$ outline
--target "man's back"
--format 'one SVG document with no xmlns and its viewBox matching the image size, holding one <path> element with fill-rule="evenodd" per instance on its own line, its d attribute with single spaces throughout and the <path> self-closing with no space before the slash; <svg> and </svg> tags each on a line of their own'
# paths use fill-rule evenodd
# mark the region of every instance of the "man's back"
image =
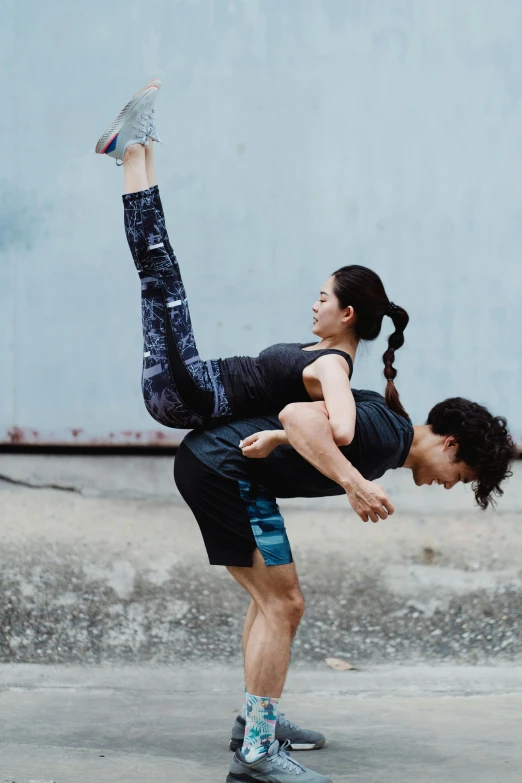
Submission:
<svg viewBox="0 0 522 783">
<path fill-rule="evenodd" d="M 266 487 L 277 497 L 311 497 L 343 494 L 344 490 L 313 467 L 290 446 L 279 446 L 265 459 L 249 459 L 243 456 L 239 447 L 240 441 L 257 431 L 283 429 L 277 416 L 261 416 L 230 423 L 199 433 L 191 432 L 184 442 L 200 460 L 223 476 L 241 481 L 253 481 Z M 402 466 L 410 448 L 413 437 L 412 423 L 392 412 L 387 406 L 383 397 L 375 392 L 354 390 L 357 413 L 354 439 L 350 445 L 340 448 L 343 454 L 366 479 L 373 480 L 383 475 L 387 470 Z"/>
</svg>

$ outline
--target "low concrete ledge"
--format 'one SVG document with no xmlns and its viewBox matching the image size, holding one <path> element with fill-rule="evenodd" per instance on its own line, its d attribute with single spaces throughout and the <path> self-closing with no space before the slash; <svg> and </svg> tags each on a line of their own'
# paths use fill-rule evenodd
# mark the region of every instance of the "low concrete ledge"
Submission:
<svg viewBox="0 0 522 783">
<path fill-rule="evenodd" d="M 18 457 L 9 465 L 5 454 L 0 461 L 2 523 L 0 527 L 0 661 L 59 663 L 222 661 L 240 658 L 240 630 L 247 598 L 224 569 L 208 566 L 198 528 L 189 510 L 177 499 L 171 477 L 172 459 L 114 458 L 114 462 L 60 460 Z M 519 502 L 522 474 L 518 470 L 506 495 L 505 513 L 474 511 L 467 492 L 454 494 L 456 511 L 444 505 L 453 494 L 432 488 L 433 504 L 425 502 L 426 495 L 392 476 L 397 514 L 385 523 L 364 526 L 341 498 L 299 506 L 299 501 L 282 504 L 307 604 L 307 611 L 294 645 L 294 660 L 314 663 L 329 655 L 342 655 L 360 667 L 371 663 L 432 661 L 466 663 L 521 660 L 522 624 L 522 528 Z"/>
</svg>

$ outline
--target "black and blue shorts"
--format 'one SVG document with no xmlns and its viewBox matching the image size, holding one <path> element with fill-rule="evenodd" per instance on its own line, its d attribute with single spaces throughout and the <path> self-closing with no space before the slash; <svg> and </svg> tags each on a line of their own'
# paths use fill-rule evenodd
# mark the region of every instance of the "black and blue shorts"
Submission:
<svg viewBox="0 0 522 783">
<path fill-rule="evenodd" d="M 204 463 L 183 442 L 175 458 L 174 477 L 181 495 L 192 511 L 200 527 L 210 564 L 214 565 L 252 567 L 254 549 L 259 548 L 267 566 L 284 565 L 294 562 L 283 519 L 275 498 L 270 491 L 258 484 L 247 481 L 240 481 L 223 476 Z"/>
</svg>

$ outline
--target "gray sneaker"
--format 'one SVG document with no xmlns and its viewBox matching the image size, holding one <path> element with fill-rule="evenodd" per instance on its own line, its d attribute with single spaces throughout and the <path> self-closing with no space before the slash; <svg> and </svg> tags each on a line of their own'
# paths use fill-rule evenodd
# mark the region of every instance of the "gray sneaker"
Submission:
<svg viewBox="0 0 522 783">
<path fill-rule="evenodd" d="M 240 751 L 236 751 L 225 783 L 332 783 L 330 778 L 315 772 L 303 766 L 289 755 L 286 750 L 287 744 L 280 746 L 276 739 L 271 745 L 266 755 L 256 762 L 250 764 L 246 762 Z"/>
<path fill-rule="evenodd" d="M 156 142 L 162 143 L 157 131 L 155 121 L 155 108 L 153 107 L 150 113 L 146 116 L 147 128 L 147 137 Z"/>
<path fill-rule="evenodd" d="M 122 160 L 127 147 L 133 144 L 140 143 L 146 145 L 151 134 L 151 129 L 155 133 L 153 114 L 155 100 L 161 84 L 160 80 L 153 80 L 131 98 L 116 118 L 108 127 L 99 139 L 95 149 L 96 153 L 109 155 L 117 160 Z"/>
<path fill-rule="evenodd" d="M 325 737 L 321 733 L 310 730 L 302 729 L 298 726 L 287 719 L 283 713 L 279 713 L 277 720 L 275 737 L 282 744 L 288 741 L 289 743 L 288 748 L 293 751 L 321 749 L 325 743 Z M 245 733 L 246 721 L 239 715 L 235 722 L 232 730 L 232 734 L 229 744 L 230 749 L 234 751 L 242 747 Z"/>
</svg>

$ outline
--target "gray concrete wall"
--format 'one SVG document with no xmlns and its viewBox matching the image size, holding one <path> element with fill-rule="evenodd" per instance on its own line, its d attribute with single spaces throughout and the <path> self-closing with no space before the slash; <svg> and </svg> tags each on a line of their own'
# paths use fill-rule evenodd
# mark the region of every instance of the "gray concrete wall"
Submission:
<svg viewBox="0 0 522 783">
<path fill-rule="evenodd" d="M 239 659 L 241 627 L 247 596 L 223 568 L 209 566 L 196 522 L 172 483 L 172 460 L 167 458 L 32 457 L 0 454 L 0 618 L 0 662 L 54 663 L 222 661 Z M 309 663 L 340 654 L 356 665 L 415 662 L 478 663 L 521 662 L 522 462 L 518 464 L 497 512 L 474 509 L 470 487 L 458 486 L 449 492 L 437 487 L 415 488 L 409 470 L 390 472 L 382 480 L 398 511 L 389 521 L 364 525 L 350 509 L 345 497 L 281 502 L 307 605 L 305 617 L 294 644 L 294 659 Z"/>
<path fill-rule="evenodd" d="M 159 127 L 166 145 L 158 152 L 160 181 L 172 237 L 184 271 L 202 356 L 254 353 L 274 341 L 309 339 L 310 307 L 322 282 L 334 268 L 353 261 L 369 265 L 382 275 L 390 296 L 412 313 L 406 347 L 398 354 L 399 384 L 407 408 L 419 420 L 437 399 L 456 393 L 477 398 L 506 415 L 521 435 L 522 332 L 519 328 L 522 164 L 520 95 L 522 6 L 510 0 L 376 0 L 370 3 L 359 0 L 189 0 L 113 3 L 4 1 L 0 31 L 0 79 L 5 115 L 0 132 L 4 157 L 0 177 L 0 360 L 1 364 L 0 441 L 15 437 L 53 441 L 132 441 L 136 431 L 157 442 L 157 428 L 141 406 L 139 381 L 141 354 L 139 287 L 122 231 L 121 176 L 111 161 L 94 157 L 93 149 L 100 132 L 128 97 L 153 75 L 165 79 L 158 103 Z M 354 384 L 382 390 L 381 342 L 358 356 Z"/>
</svg>

